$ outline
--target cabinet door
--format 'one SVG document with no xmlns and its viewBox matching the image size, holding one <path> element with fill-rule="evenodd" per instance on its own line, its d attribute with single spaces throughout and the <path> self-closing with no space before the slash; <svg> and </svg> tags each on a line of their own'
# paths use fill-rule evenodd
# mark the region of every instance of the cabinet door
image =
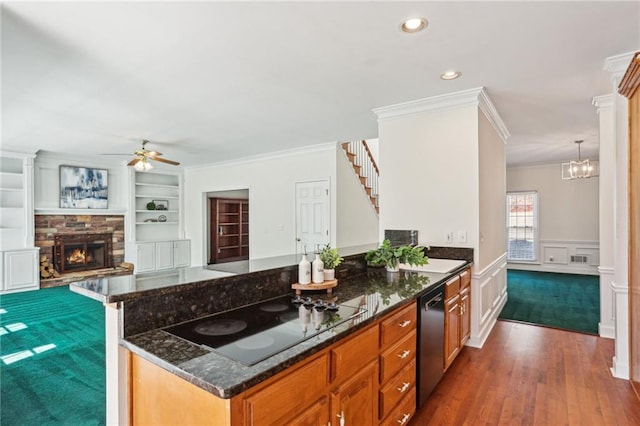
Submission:
<svg viewBox="0 0 640 426">
<path fill-rule="evenodd" d="M 174 265 L 174 241 L 170 241 L 166 242 L 156 242 L 156 270 L 171 269 Z"/>
<path fill-rule="evenodd" d="M 4 257 L 3 274 L 2 278 L 4 283 L 3 288 L 4 291 L 11 291 L 35 289 L 39 287 L 38 250 L 27 250 L 25 251 L 4 252 Z"/>
<path fill-rule="evenodd" d="M 301 415 L 290 421 L 285 423 L 288 426 L 326 426 L 329 422 L 329 406 L 327 397 L 323 395 L 323 397 L 310 406 L 305 409 Z"/>
<path fill-rule="evenodd" d="M 374 361 L 354 375 L 337 389 L 331 393 L 331 415 L 332 424 L 348 426 L 361 426 L 377 424 L 377 412 L 378 408 L 377 389 L 377 365 Z"/>
<path fill-rule="evenodd" d="M 457 355 L 460 349 L 460 302 L 459 304 L 460 299 L 459 295 L 457 295 L 445 301 L 445 370 L 450 365 Z"/>
<path fill-rule="evenodd" d="M 147 272 L 155 270 L 156 252 L 155 247 L 155 243 L 140 243 L 136 245 L 137 254 L 137 258 L 136 273 L 140 273 Z"/>
<path fill-rule="evenodd" d="M 470 311 L 471 313 L 470 304 L 470 288 L 471 287 L 467 286 L 460 291 L 460 334 L 460 349 L 466 343 L 470 336 L 470 328 L 471 322 Z"/>
<path fill-rule="evenodd" d="M 190 266 L 190 241 L 186 240 L 174 241 L 174 267 L 185 267 Z"/>
</svg>

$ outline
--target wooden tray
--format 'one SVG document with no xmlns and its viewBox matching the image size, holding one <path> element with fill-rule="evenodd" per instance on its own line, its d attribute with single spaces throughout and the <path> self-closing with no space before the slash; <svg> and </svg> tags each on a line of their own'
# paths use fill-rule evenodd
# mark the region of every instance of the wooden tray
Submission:
<svg viewBox="0 0 640 426">
<path fill-rule="evenodd" d="M 327 293 L 330 294 L 332 293 L 332 288 L 338 285 L 338 279 L 328 280 L 318 284 L 315 283 L 305 284 L 296 283 L 291 285 L 291 288 L 296 290 L 296 295 L 300 295 L 302 290 L 320 290 L 327 289 Z"/>
</svg>

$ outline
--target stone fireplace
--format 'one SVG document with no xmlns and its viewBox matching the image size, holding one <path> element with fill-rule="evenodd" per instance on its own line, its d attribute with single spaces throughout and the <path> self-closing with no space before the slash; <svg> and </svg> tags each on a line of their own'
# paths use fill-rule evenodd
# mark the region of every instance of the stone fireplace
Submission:
<svg viewBox="0 0 640 426">
<path fill-rule="evenodd" d="M 85 234 L 59 235 L 54 236 L 54 248 L 53 252 L 54 264 L 58 272 L 62 274 L 71 272 L 84 271 L 113 267 L 112 242 L 112 233 L 102 233 L 98 234 L 90 233 Z"/>
<path fill-rule="evenodd" d="M 124 215 L 35 215 L 35 245 L 41 248 L 40 253 L 41 259 L 48 259 L 58 272 L 65 283 L 74 277 L 80 277 L 103 276 L 127 273 L 117 268 L 124 262 Z M 40 286 L 60 285 L 52 279 L 43 279 Z"/>
</svg>

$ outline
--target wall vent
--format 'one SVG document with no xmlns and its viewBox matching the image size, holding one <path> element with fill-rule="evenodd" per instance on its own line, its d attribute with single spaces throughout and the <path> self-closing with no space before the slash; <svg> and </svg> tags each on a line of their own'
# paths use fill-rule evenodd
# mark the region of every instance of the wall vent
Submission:
<svg viewBox="0 0 640 426">
<path fill-rule="evenodd" d="M 584 264 L 588 263 L 588 256 L 584 255 L 571 255 L 570 258 L 570 262 L 573 263 L 584 263 Z"/>
</svg>

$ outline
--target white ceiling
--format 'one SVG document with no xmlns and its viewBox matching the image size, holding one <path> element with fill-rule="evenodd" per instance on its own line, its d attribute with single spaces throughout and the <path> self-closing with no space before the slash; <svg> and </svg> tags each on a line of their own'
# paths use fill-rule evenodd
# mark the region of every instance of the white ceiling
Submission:
<svg viewBox="0 0 640 426">
<path fill-rule="evenodd" d="M 142 138 L 164 143 L 150 146 L 187 166 L 228 160 L 321 143 L 377 137 L 377 121 L 371 109 L 484 85 L 510 133 L 507 148 L 508 163 L 517 164 L 564 161 L 577 156 L 574 140 L 584 139 L 583 156 L 597 157 L 599 121 L 591 98 L 613 92 L 609 74 L 603 70 L 604 58 L 640 49 L 640 5 L 639 1 L 567 2 L 257 2 L 4 2 L 2 6 L 2 150 L 43 150 L 81 155 L 132 152 Z M 400 21 L 413 15 L 428 18 L 428 29 L 408 35 L 399 30 Z M 438 75 L 448 69 L 462 70 L 462 77 L 454 81 L 442 81 Z M 127 157 L 103 157 L 121 162 Z"/>
</svg>

